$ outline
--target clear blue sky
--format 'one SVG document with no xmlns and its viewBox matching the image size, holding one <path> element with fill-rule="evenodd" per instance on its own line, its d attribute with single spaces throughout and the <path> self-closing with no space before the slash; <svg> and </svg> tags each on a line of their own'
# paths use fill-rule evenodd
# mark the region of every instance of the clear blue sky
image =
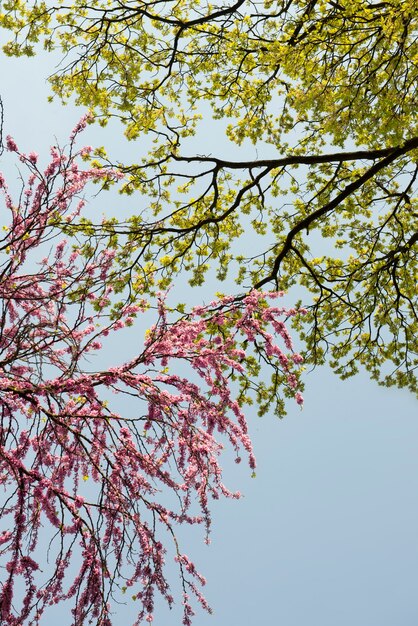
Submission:
<svg viewBox="0 0 418 626">
<path fill-rule="evenodd" d="M 241 501 L 215 503 L 212 543 L 209 547 L 189 531 L 181 533 L 184 551 L 192 557 L 208 580 L 207 596 L 214 610 L 212 618 L 200 612 L 195 619 L 195 626 L 255 626 L 261 624 L 283 626 L 416 626 L 418 622 L 418 407 L 417 399 L 405 392 L 380 388 L 364 374 L 342 383 L 326 367 L 306 375 L 305 408 L 289 406 L 288 416 L 282 421 L 269 417 L 257 418 L 249 409 L 248 416 L 258 462 L 257 478 L 251 479 L 246 467 L 232 465 L 226 469 L 226 482 L 246 495 Z M 45 153 L 52 142 L 64 143 L 79 116 L 73 108 L 46 103 L 48 63 L 38 59 L 11 60 L 2 57 L 1 93 L 5 106 L 5 130 L 14 136 L 22 149 Z M 178 613 L 161 610 L 154 622 L 157 626 L 176 626 L 182 622 Z M 100 130 L 89 129 L 85 142 L 99 145 L 110 141 L 101 138 Z M 122 610 L 114 625 L 125 625 L 129 611 Z M 2 155 L 0 169 L 11 171 L 7 156 Z M 71 620 L 61 612 L 60 623 L 64 626 Z"/>
</svg>

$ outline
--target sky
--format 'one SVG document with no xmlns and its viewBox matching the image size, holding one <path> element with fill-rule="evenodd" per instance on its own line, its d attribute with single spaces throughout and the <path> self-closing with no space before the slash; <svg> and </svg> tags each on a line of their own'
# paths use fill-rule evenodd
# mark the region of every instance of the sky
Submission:
<svg viewBox="0 0 418 626">
<path fill-rule="evenodd" d="M 201 535 L 186 529 L 178 533 L 184 549 L 207 579 L 206 595 L 214 611 L 211 617 L 199 611 L 194 620 L 195 626 L 253 626 L 257 625 L 300 626 L 417 626 L 418 617 L 418 400 L 406 391 L 381 388 L 364 373 L 342 383 L 326 366 L 305 374 L 305 408 L 289 403 L 287 416 L 282 420 L 269 416 L 258 418 L 254 409 L 247 409 L 247 416 L 258 463 L 256 479 L 246 466 L 226 465 L 225 483 L 245 494 L 241 501 L 216 502 L 213 506 L 212 544 L 206 546 Z M 13 60 L 1 57 L 1 94 L 5 108 L 5 132 L 14 136 L 22 150 L 40 152 L 46 161 L 48 146 L 58 141 L 63 144 L 83 111 L 46 102 L 48 90 L 45 80 L 51 69 L 47 58 Z M 175 626 L 181 623 L 179 610 L 169 613 L 162 605 L 157 611 L 154 623 L 158 626 Z M 107 133 L 105 141 L 99 128 L 88 128 L 85 142 L 98 145 L 118 140 Z M 0 159 L 0 171 L 5 170 L 10 178 L 16 171 L 5 153 Z M 122 606 L 114 624 L 124 626 L 132 612 Z M 202 291 L 178 293 L 178 300 L 199 299 Z M 62 626 L 70 621 L 63 611 L 59 616 Z"/>
</svg>

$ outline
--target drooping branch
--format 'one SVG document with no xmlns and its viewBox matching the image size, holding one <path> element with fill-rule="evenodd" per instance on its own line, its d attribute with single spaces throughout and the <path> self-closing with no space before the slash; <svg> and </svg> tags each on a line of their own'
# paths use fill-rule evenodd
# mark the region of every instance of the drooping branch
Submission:
<svg viewBox="0 0 418 626">
<path fill-rule="evenodd" d="M 221 459 L 227 446 L 238 464 L 244 456 L 254 472 L 255 460 L 243 407 L 256 399 L 260 413 L 272 408 L 282 416 L 284 397 L 292 397 L 301 405 L 300 365 L 303 359 L 294 352 L 284 321 L 305 311 L 288 310 L 269 302 L 281 294 L 252 291 L 239 298 L 228 296 L 174 317 L 161 295 L 151 303 L 140 285 L 119 289 L 118 244 L 79 238 L 63 239 L 62 228 L 81 217 L 85 201 L 81 196 L 90 180 L 105 182 L 122 177 L 119 171 L 79 166 L 92 149 L 74 150 L 74 141 L 87 122 L 85 117 L 73 132 L 68 153 L 53 147 L 51 163 L 42 171 L 37 153 L 22 154 L 10 136 L 6 145 L 29 171 L 28 182 L 17 203 L 10 197 L 4 177 L 0 174 L 0 191 L 11 221 L 3 236 L 0 293 L 0 483 L 5 495 L 1 505 L 0 566 L 5 574 L 0 584 L 0 621 L 6 626 L 21 626 L 47 620 L 49 607 L 61 602 L 71 606 L 72 626 L 88 623 L 107 626 L 112 624 L 111 602 L 122 602 L 128 589 L 138 603 L 136 624 L 152 621 L 157 593 L 171 606 L 174 601 L 166 571 L 166 561 L 173 558 L 178 567 L 184 611 L 183 624 L 191 624 L 193 598 L 207 611 L 211 611 L 200 589 L 206 583 L 180 545 L 175 534 L 178 524 L 203 525 L 207 539 L 211 524 L 210 499 L 222 497 L 239 498 L 223 482 Z M 130 358 L 105 357 L 104 343 L 123 329 L 136 335 Z M 141 344 L 134 320 L 148 308 L 155 308 L 156 320 Z M 273 380 L 266 382 L 263 367 L 269 367 Z"/>
</svg>

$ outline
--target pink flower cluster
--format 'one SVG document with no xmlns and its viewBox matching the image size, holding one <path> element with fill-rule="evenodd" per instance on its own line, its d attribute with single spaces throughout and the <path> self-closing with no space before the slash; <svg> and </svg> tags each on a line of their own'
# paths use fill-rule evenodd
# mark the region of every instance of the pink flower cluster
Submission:
<svg viewBox="0 0 418 626">
<path fill-rule="evenodd" d="M 132 324 L 145 305 L 129 299 L 115 307 L 114 283 L 120 275 L 117 250 L 101 245 L 84 245 L 70 233 L 81 207 L 77 197 L 91 179 L 119 177 L 119 172 L 80 168 L 76 160 L 84 153 L 70 151 L 70 158 L 53 147 L 51 162 L 43 172 L 37 170 L 37 155 L 22 156 L 30 171 L 26 191 L 15 204 L 0 176 L 0 187 L 12 221 L 1 243 L 6 254 L 2 261 L 0 340 L 0 397 L 2 417 L 0 428 L 0 481 L 7 495 L 1 510 L 4 530 L 0 531 L 0 565 L 4 574 L 0 589 L 0 622 L 6 626 L 39 625 L 50 605 L 71 601 L 73 626 L 90 623 L 111 626 L 111 598 L 121 599 L 129 587 L 139 606 L 136 624 L 153 621 L 156 592 L 172 606 L 173 600 L 165 568 L 170 535 L 184 591 L 184 625 L 191 624 L 193 597 L 206 610 L 210 610 L 200 588 L 206 583 L 191 560 L 181 552 L 175 534 L 177 524 L 204 524 L 207 539 L 211 523 L 209 499 L 222 497 L 239 498 L 223 482 L 221 456 L 229 445 L 238 461 L 246 454 L 251 468 L 256 464 L 243 407 L 246 393 L 262 398 L 273 395 L 257 372 L 259 360 L 271 366 L 282 386 L 301 403 L 299 376 L 301 357 L 293 353 L 290 338 L 282 319 L 290 313 L 266 302 L 278 295 L 252 292 L 241 299 L 229 297 L 198 308 L 179 319 L 171 320 L 161 296 L 158 319 L 135 358 L 110 368 L 92 369 L 100 360 L 87 360 L 88 353 L 99 352 L 109 332 Z M 47 534 L 61 537 L 50 545 L 57 551 L 48 564 L 41 543 Z M 72 134 L 71 143 L 88 121 L 84 118 Z M 8 139 L 8 147 L 21 155 L 12 139 Z M 230 382 L 235 378 L 241 383 L 241 392 Z M 25 587 L 24 599 L 15 589 Z M 119 414 L 119 404 L 129 408 Z M 80 565 L 74 575 L 73 563 Z"/>
</svg>

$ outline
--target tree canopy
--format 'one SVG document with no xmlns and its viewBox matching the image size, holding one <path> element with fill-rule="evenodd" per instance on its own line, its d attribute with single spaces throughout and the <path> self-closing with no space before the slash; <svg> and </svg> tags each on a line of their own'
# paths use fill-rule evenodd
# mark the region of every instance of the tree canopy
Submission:
<svg viewBox="0 0 418 626">
<path fill-rule="evenodd" d="M 155 591 L 173 604 L 165 569 L 166 548 L 160 534 L 168 530 L 183 587 L 184 624 L 189 624 L 193 610 L 189 594 L 208 608 L 199 586 L 205 582 L 176 541 L 176 523 L 211 525 L 208 497 L 237 497 L 223 485 L 219 456 L 226 443 L 239 461 L 245 453 L 253 470 L 255 463 L 242 406 L 256 401 L 260 414 L 272 408 L 282 416 L 284 395 L 301 402 L 300 363 L 318 365 L 328 360 L 339 375 L 346 378 L 364 366 L 380 384 L 397 385 L 418 393 L 417 247 L 418 243 L 417 13 L 414 1 L 307 0 L 247 1 L 213 4 L 187 0 L 142 2 L 137 0 L 50 1 L 0 0 L 0 24 L 10 39 L 2 48 L 8 56 L 36 55 L 45 50 L 63 59 L 50 79 L 51 97 L 78 103 L 91 112 L 74 129 L 67 152 L 53 147 L 49 167 L 41 169 L 36 153 L 22 153 L 10 137 L 6 144 L 29 172 L 19 200 L 13 200 L 0 174 L 0 190 L 11 219 L 1 239 L 1 439 L 0 482 L 7 496 L 0 512 L 12 529 L 0 533 L 0 554 L 7 574 L 1 589 L 1 618 L 7 625 L 37 624 L 48 605 L 72 600 L 74 623 L 111 624 L 109 602 L 132 588 L 140 607 L 137 621 L 152 620 Z M 87 355 L 101 350 L 109 334 L 134 324 L 136 317 L 154 306 L 156 321 L 132 359 L 95 370 L 87 364 Z M 187 311 L 181 303 L 169 309 L 160 293 L 185 273 L 193 286 L 201 286 L 212 271 L 220 282 L 233 277 L 237 293 Z M 139 209 L 126 218 L 86 219 L 79 196 L 90 181 L 138 199 Z M 77 134 L 91 121 L 121 132 L 134 144 L 138 158 L 121 162 L 107 148 L 76 150 Z M 39 535 L 52 529 L 56 558 L 52 569 L 44 573 Z M 287 292 L 297 301 L 292 309 L 271 305 L 264 291 Z M 303 357 L 293 352 L 285 321 L 292 323 L 303 344 Z M 190 369 L 189 378 L 169 369 L 174 362 Z M 168 490 L 177 506 L 165 506 L 159 490 Z M 68 586 L 74 552 L 81 568 Z M 124 398 L 135 404 L 132 414 L 120 410 Z M 25 596 L 15 589 L 24 580 Z M 119 402 L 108 402 L 114 391 Z"/>
<path fill-rule="evenodd" d="M 13 33 L 3 50 L 10 55 L 33 55 L 43 48 L 62 52 L 62 65 L 50 79 L 54 96 L 89 107 L 101 125 L 116 117 L 123 125 L 126 138 L 139 141 L 137 163 L 114 163 L 111 155 L 97 154 L 102 167 L 117 165 L 128 177 L 121 191 L 145 196 L 147 209 L 124 222 L 108 221 L 108 236 L 124 235 L 126 243 L 118 261 L 127 268 L 141 266 L 146 275 L 159 271 L 160 284 L 166 286 L 179 271 L 189 271 L 192 284 L 201 284 L 209 266 L 216 267 L 219 280 L 231 273 L 243 287 L 290 289 L 299 284 L 310 314 L 295 323 L 304 342 L 307 361 L 317 365 L 329 357 L 332 366 L 343 378 L 356 372 L 360 364 L 383 384 L 404 386 L 417 392 L 417 270 L 418 216 L 416 193 L 418 133 L 416 112 L 418 65 L 417 14 L 414 0 L 384 2 L 305 0 L 215 3 L 182 0 L 154 2 L 112 0 L 40 2 L 10 0 L 1 4 L 0 25 Z M 207 154 L 202 132 L 209 132 L 222 132 L 235 158 L 224 157 L 224 153 Z M 90 233 L 104 234 L 104 224 L 89 223 Z M 254 232 L 250 254 L 243 235 L 250 230 Z M 142 149 L 144 134 L 151 136 L 150 149 Z"/>
</svg>

